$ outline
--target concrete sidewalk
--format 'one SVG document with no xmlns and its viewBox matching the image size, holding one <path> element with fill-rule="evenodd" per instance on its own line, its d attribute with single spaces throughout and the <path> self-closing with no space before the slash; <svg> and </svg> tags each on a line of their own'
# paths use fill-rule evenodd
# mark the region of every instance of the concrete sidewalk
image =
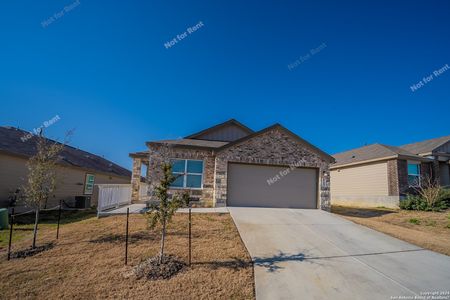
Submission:
<svg viewBox="0 0 450 300">
<path fill-rule="evenodd" d="M 129 208 L 130 214 L 140 214 L 146 212 L 148 209 L 146 204 L 131 204 L 112 209 L 106 211 L 98 212 L 98 217 L 103 217 L 113 215 L 121 215 L 127 213 L 127 208 Z M 191 213 L 230 213 L 226 207 L 218 207 L 216 208 L 191 208 Z M 188 208 L 181 208 L 176 212 L 183 213 L 187 213 L 189 212 Z"/>
<path fill-rule="evenodd" d="M 343 219 L 333 214 L 318 210 L 228 207 L 230 212 L 238 228 L 240 234 L 255 263 L 256 299 L 395 299 L 393 297 L 413 297 L 426 296 L 426 292 L 448 292 L 450 288 L 450 257 L 429 251 Z M 450 299 L 450 295 L 444 295 L 444 299 Z"/>
</svg>

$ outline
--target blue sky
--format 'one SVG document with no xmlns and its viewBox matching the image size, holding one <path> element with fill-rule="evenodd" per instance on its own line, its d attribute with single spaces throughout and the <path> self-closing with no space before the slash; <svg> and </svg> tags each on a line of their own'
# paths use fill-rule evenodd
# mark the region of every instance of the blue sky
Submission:
<svg viewBox="0 0 450 300">
<path fill-rule="evenodd" d="M 19 1 L 2 2 L 0 12 L 0 125 L 9 125 L 31 130 L 57 115 L 61 119 L 47 129 L 47 135 L 53 138 L 62 138 L 68 129 L 75 128 L 72 145 L 103 156 L 128 168 L 132 165 L 127 153 L 145 149 L 145 141 L 181 137 L 223 121 L 234 118 L 256 130 L 278 122 L 329 153 L 334 153 L 375 142 L 397 145 L 450 134 L 448 115 L 450 99 L 450 71 L 444 72 L 413 92 L 410 87 L 450 62 L 450 1 L 411 1 L 400 3 L 389 1 L 244 1 L 53 1 Z M 204 25 L 169 48 L 163 45 L 199 22 Z M 322 50 L 292 68 L 287 67 L 322 45 Z"/>
</svg>

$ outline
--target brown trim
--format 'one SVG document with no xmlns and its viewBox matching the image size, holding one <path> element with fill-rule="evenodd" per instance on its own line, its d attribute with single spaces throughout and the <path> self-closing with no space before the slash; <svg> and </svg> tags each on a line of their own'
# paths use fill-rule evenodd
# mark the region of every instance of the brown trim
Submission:
<svg viewBox="0 0 450 300">
<path fill-rule="evenodd" d="M 254 131 L 241 123 L 234 119 L 231 119 L 227 121 L 213 126 L 198 132 L 185 137 L 183 138 L 186 139 L 195 139 L 199 136 L 210 132 L 225 126 L 228 125 L 233 124 L 239 127 L 245 131 L 250 134 L 254 132 Z"/>
<path fill-rule="evenodd" d="M 227 144 L 221 147 L 217 148 L 217 152 L 219 152 L 248 140 L 265 133 L 276 128 L 280 129 L 286 132 L 292 137 L 303 145 L 306 146 L 315 152 L 326 158 L 329 162 L 333 162 L 336 160 L 332 156 L 326 153 L 297 135 L 278 123 L 275 124 L 253 133 L 249 135 Z"/>
</svg>

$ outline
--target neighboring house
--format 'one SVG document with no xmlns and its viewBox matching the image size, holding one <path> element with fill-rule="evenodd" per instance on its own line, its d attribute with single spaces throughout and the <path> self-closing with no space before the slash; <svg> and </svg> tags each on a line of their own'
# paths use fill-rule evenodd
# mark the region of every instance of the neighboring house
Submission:
<svg viewBox="0 0 450 300">
<path fill-rule="evenodd" d="M 161 162 L 171 160 L 173 167 L 173 172 L 177 177 L 170 192 L 184 189 L 189 191 L 192 199 L 200 205 L 217 207 L 224 206 L 290 207 L 295 208 L 320 208 L 328 210 L 330 206 L 329 195 L 329 164 L 334 161 L 332 157 L 277 123 L 276 124 L 256 132 L 233 119 L 177 140 L 166 140 L 147 142 L 148 151 L 129 154 L 133 158 L 132 199 L 135 203 L 139 198 L 140 177 L 142 164 L 147 165 L 147 180 L 150 186 L 150 193 L 159 182 L 161 175 Z"/>
<path fill-rule="evenodd" d="M 60 159 L 57 169 L 57 188 L 47 203 L 47 207 L 51 207 L 59 204 L 59 200 L 63 200 L 70 206 L 74 205 L 75 197 L 89 197 L 92 205 L 96 205 L 97 201 L 94 191 L 94 184 L 119 183 L 129 183 L 131 176 L 131 172 L 99 156 L 66 145 L 60 154 Z M 30 133 L 13 127 L 0 127 L 0 206 L 7 206 L 9 197 L 12 196 L 17 189 L 21 189 L 27 182 L 27 178 L 28 170 L 26 165 L 28 158 L 36 153 L 36 137 L 32 137 L 28 139 L 22 139 Z M 19 201 L 18 208 L 23 208 L 23 202 Z"/>
<path fill-rule="evenodd" d="M 394 208 L 399 206 L 399 200 L 403 198 L 407 192 L 421 184 L 421 177 L 428 175 L 437 180 L 444 186 L 450 185 L 449 161 L 450 157 L 450 136 L 443 137 L 397 147 L 379 144 L 374 144 L 351 150 L 333 155 L 337 162 L 331 166 L 331 204 L 370 207 L 382 206 Z"/>
</svg>

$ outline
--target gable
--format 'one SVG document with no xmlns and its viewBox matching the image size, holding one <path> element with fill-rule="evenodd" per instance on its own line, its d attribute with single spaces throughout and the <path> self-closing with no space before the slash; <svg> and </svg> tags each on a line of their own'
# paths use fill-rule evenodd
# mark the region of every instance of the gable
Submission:
<svg viewBox="0 0 450 300">
<path fill-rule="evenodd" d="M 195 139 L 215 141 L 219 141 L 230 142 L 235 141 L 244 137 L 254 132 L 247 127 L 233 119 L 228 121 L 214 126 L 206 129 L 197 133 L 185 137 L 185 139 Z"/>
<path fill-rule="evenodd" d="M 446 153 L 450 154 L 450 141 L 442 145 L 434 150 L 435 153 Z"/>
<path fill-rule="evenodd" d="M 217 129 L 213 131 L 202 134 L 197 136 L 196 139 L 200 139 L 216 141 L 234 141 L 239 139 L 248 135 L 248 132 L 237 126 L 232 124 L 225 126 Z"/>
<path fill-rule="evenodd" d="M 334 158 L 282 126 L 278 124 L 274 125 L 252 134 L 230 143 L 218 149 L 218 152 L 227 153 L 225 152 L 245 153 L 255 158 L 264 159 L 268 157 L 279 160 L 292 159 L 299 161 L 301 161 L 306 157 L 315 157 L 315 159 L 329 162 L 333 162 Z"/>
</svg>

